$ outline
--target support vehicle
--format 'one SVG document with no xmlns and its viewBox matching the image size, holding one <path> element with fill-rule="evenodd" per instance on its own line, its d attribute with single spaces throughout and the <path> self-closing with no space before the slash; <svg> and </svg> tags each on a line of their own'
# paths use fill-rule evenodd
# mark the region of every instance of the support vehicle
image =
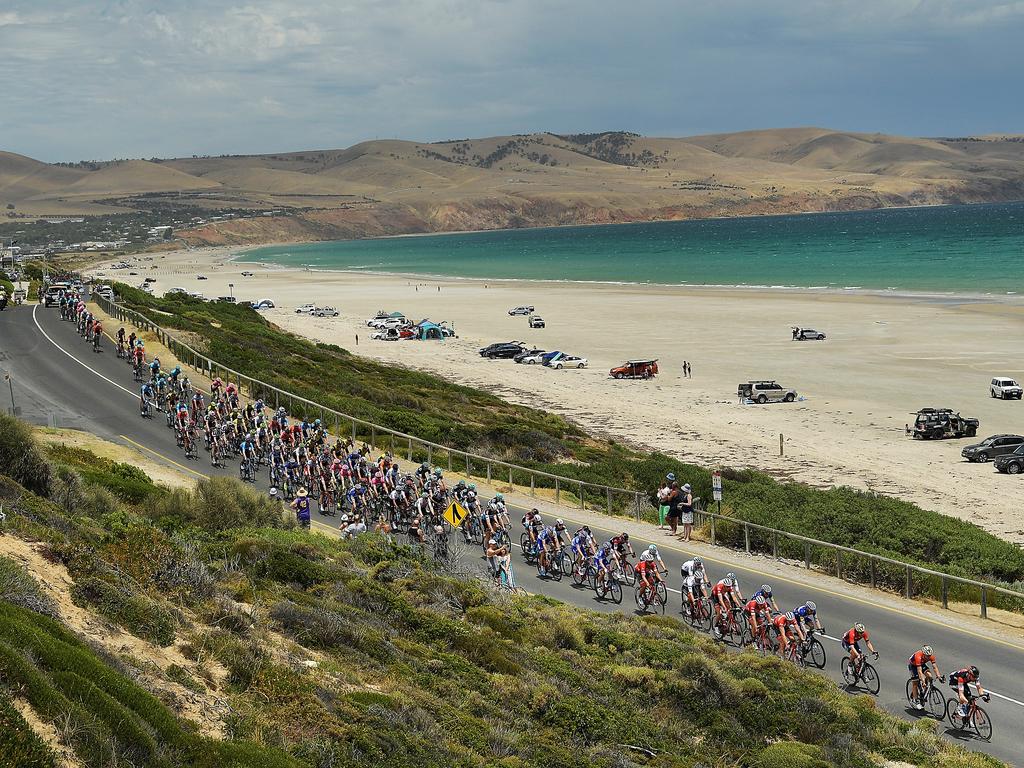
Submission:
<svg viewBox="0 0 1024 768">
<path fill-rule="evenodd" d="M 915 420 L 911 433 L 914 439 L 940 439 L 970 437 L 976 436 L 980 421 L 975 418 L 962 417 L 959 413 L 947 408 L 934 408 L 929 407 L 920 409 L 915 415 Z"/>
<path fill-rule="evenodd" d="M 630 360 L 621 365 L 610 370 L 610 375 L 616 379 L 630 378 L 637 379 L 648 379 L 652 378 L 659 373 L 657 358 L 648 360 Z"/>
<path fill-rule="evenodd" d="M 1016 399 L 1020 400 L 1024 394 L 1024 390 L 1013 378 L 1003 376 L 992 378 L 990 385 L 990 395 L 992 398 L 1007 399 Z"/>
<path fill-rule="evenodd" d="M 797 394 L 796 390 L 784 388 L 773 380 L 759 380 L 739 384 L 737 389 L 738 395 L 742 400 L 749 400 L 761 404 L 772 402 L 792 402 L 796 400 Z"/>
<path fill-rule="evenodd" d="M 979 443 L 967 446 L 962 449 L 961 454 L 967 461 L 983 463 L 1003 455 L 1012 453 L 1019 447 L 1024 444 L 1024 437 L 1010 434 L 992 435 Z"/>
</svg>

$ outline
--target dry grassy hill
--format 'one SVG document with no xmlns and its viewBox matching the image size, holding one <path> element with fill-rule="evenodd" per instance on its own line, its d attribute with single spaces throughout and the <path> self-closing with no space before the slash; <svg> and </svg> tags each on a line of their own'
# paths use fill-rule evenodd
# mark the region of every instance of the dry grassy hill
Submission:
<svg viewBox="0 0 1024 768">
<path fill-rule="evenodd" d="M 800 128 L 676 138 L 653 138 L 620 132 L 574 135 L 536 134 L 422 143 L 392 140 L 365 142 L 346 149 L 263 155 L 125 161 L 58 167 L 0 152 L 0 204 L 13 203 L 19 213 L 89 213 L 146 205 L 175 193 L 173 204 L 206 208 L 228 204 L 239 208 L 287 210 L 287 215 L 220 222 L 185 234 L 195 242 L 255 242 L 276 239 L 314 239 L 397 233 L 847 209 L 899 205 L 992 201 L 1024 198 L 1024 141 L 1018 135 L 929 139 Z"/>
</svg>

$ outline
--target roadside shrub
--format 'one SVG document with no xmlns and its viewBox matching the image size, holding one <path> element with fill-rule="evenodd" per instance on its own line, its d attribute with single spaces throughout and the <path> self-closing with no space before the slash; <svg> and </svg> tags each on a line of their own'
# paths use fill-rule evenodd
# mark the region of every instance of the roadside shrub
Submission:
<svg viewBox="0 0 1024 768">
<path fill-rule="evenodd" d="M 212 477 L 199 480 L 192 490 L 177 489 L 158 495 L 150 506 L 149 512 L 157 519 L 164 518 L 179 523 L 190 523 L 209 531 L 221 531 L 233 528 L 250 527 L 284 527 L 280 502 L 275 502 L 234 478 L 224 477 Z"/>
<path fill-rule="evenodd" d="M 56 760 L 54 754 L 38 735 L 29 726 L 10 702 L 4 693 L 0 690 L 0 765 L 15 766 L 19 768 L 56 768 Z"/>
<path fill-rule="evenodd" d="M 798 742 L 780 742 L 771 745 L 761 751 L 754 764 L 758 768 L 829 768 L 830 764 L 822 758 L 822 750 L 815 746 Z"/>
<path fill-rule="evenodd" d="M 5 414 L 0 414 L 0 474 L 8 475 L 27 489 L 44 497 L 49 495 L 51 476 L 51 467 L 45 456 L 38 446 L 30 427 L 15 417 Z"/>
<path fill-rule="evenodd" d="M 136 636 L 162 646 L 172 645 L 175 638 L 176 621 L 170 610 L 145 595 L 133 594 L 127 589 L 96 577 L 87 577 L 79 580 L 72 589 L 72 596 L 79 604 L 84 603 L 92 605 L 102 614 Z"/>
<path fill-rule="evenodd" d="M 59 618 L 59 613 L 55 604 L 41 589 L 36 581 L 26 569 L 16 562 L 5 556 L 0 556 L 0 599 L 38 613 L 55 618 Z"/>
</svg>

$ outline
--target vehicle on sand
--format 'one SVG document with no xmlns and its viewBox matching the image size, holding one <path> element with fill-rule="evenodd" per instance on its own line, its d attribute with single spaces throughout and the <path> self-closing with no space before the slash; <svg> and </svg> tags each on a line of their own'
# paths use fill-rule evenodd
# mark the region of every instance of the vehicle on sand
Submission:
<svg viewBox="0 0 1024 768">
<path fill-rule="evenodd" d="M 649 379 L 657 375 L 659 372 L 657 359 L 650 359 L 646 360 L 630 360 L 621 365 L 610 370 L 610 375 L 616 379 L 630 378 L 635 379 Z"/>
</svg>

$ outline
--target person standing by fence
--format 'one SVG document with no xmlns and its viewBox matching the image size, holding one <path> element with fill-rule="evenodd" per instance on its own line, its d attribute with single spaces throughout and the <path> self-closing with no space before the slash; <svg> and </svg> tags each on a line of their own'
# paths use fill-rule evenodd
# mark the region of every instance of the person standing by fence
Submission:
<svg viewBox="0 0 1024 768">
<path fill-rule="evenodd" d="M 691 485 L 688 483 L 683 485 L 680 493 L 679 500 L 680 520 L 683 526 L 683 533 L 682 542 L 690 542 L 690 535 L 693 523 L 693 498 L 691 490 Z"/>
<path fill-rule="evenodd" d="M 667 515 L 669 508 L 667 500 L 671 490 L 671 484 L 675 479 L 674 473 L 669 473 L 657 493 L 659 516 L 659 529 L 664 529 Z"/>
<path fill-rule="evenodd" d="M 679 502 L 680 498 L 680 490 L 677 482 L 673 481 L 669 489 L 665 502 L 668 508 L 667 513 L 667 518 L 671 535 L 676 535 L 680 514 Z"/>
</svg>

